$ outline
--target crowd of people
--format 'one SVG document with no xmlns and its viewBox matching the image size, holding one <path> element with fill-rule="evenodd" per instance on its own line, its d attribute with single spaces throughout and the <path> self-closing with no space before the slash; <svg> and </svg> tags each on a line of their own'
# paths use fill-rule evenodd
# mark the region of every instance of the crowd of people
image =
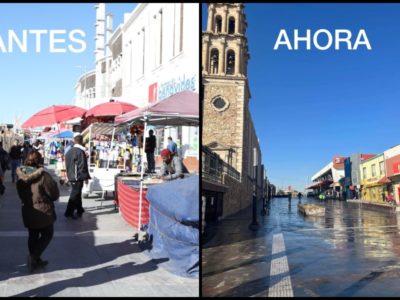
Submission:
<svg viewBox="0 0 400 300">
<path fill-rule="evenodd" d="M 22 204 L 22 215 L 23 223 L 28 231 L 28 247 L 27 266 L 31 272 L 48 264 L 47 260 L 42 260 L 41 256 L 51 241 L 54 233 L 54 223 L 57 218 L 54 203 L 60 196 L 59 185 L 44 167 L 44 144 L 38 140 L 32 145 L 28 142 L 20 143 L 16 140 L 8 153 L 0 142 L 0 195 L 4 194 L 5 188 L 3 182 L 5 172 L 10 169 L 12 182 L 16 184 L 17 192 Z M 56 153 L 62 155 L 63 166 L 66 170 L 66 181 L 72 186 L 67 206 L 64 215 L 67 219 L 79 219 L 85 211 L 82 204 L 82 187 L 91 179 L 88 167 L 88 149 L 84 146 L 82 135 L 76 135 L 71 143 L 64 145 L 63 149 L 58 149 Z M 189 173 L 179 156 L 176 143 L 169 136 L 167 148 L 161 151 L 162 164 L 157 177 L 163 180 L 172 180 L 184 177 L 184 173 Z M 154 173 L 156 169 L 154 155 L 156 144 L 156 140 L 151 129 L 146 140 L 145 149 L 148 163 L 147 172 Z M 129 161 L 132 157 L 126 157 Z"/>
</svg>

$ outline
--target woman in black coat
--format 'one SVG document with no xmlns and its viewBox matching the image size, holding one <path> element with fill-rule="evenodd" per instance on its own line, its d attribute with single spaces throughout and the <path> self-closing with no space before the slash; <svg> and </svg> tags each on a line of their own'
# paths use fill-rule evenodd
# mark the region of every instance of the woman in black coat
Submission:
<svg viewBox="0 0 400 300">
<path fill-rule="evenodd" d="M 17 168 L 16 172 L 18 176 L 17 187 L 17 191 L 22 203 L 22 214 L 24 226 L 28 228 L 29 233 L 28 244 L 29 251 L 28 260 L 28 267 L 31 273 L 37 268 L 45 266 L 49 262 L 41 260 L 41 255 L 47 247 L 52 239 L 54 230 L 53 225 L 56 219 L 54 203 L 59 197 L 59 190 L 57 184 L 53 179 L 49 173 L 45 171 L 41 164 L 42 158 L 41 153 L 34 151 L 28 154 L 23 166 Z"/>
</svg>

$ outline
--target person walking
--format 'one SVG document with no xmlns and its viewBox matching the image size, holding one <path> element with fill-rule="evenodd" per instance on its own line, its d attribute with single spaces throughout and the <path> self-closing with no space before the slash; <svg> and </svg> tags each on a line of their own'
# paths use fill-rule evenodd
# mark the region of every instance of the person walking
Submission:
<svg viewBox="0 0 400 300">
<path fill-rule="evenodd" d="M 146 138 L 145 145 L 145 151 L 147 158 L 148 168 L 147 172 L 150 173 L 154 173 L 155 171 L 155 161 L 154 154 L 156 146 L 156 137 L 154 136 L 154 132 L 153 130 L 149 130 L 149 137 Z"/>
<path fill-rule="evenodd" d="M 14 183 L 16 179 L 16 171 L 17 167 L 19 167 L 21 163 L 22 154 L 21 152 L 22 148 L 17 139 L 16 141 L 15 139 L 14 144 L 11 148 L 9 154 L 11 159 L 11 163 L 12 181 Z"/>
<path fill-rule="evenodd" d="M 24 225 L 28 230 L 29 235 L 28 240 L 28 245 L 29 253 L 27 259 L 27 265 L 30 272 L 47 265 L 48 261 L 42 260 L 41 255 L 47 247 L 52 239 L 54 231 L 53 225 L 56 219 L 54 203 L 59 197 L 60 193 L 57 184 L 48 172 L 46 172 L 41 164 L 42 158 L 39 152 L 33 151 L 27 155 L 27 157 L 22 166 L 18 167 L 16 171 L 18 178 L 16 185 L 18 195 L 22 203 L 22 216 Z"/>
<path fill-rule="evenodd" d="M 65 157 L 65 161 L 67 173 L 68 180 L 72 188 L 70 196 L 65 213 L 64 212 L 65 217 L 74 219 L 78 218 L 74 215 L 75 209 L 77 212 L 77 216 L 81 217 L 85 210 L 83 209 L 82 204 L 82 192 L 83 184 L 86 183 L 87 184 L 90 177 L 88 168 L 87 159 L 85 152 L 86 150 L 83 144 L 83 139 L 82 135 L 78 135 L 74 137 L 74 145 L 67 153 Z"/>
<path fill-rule="evenodd" d="M 5 191 L 4 180 L 6 171 L 10 169 L 10 158 L 8 153 L 4 150 L 3 145 L 1 140 L 0 145 L 0 195 L 3 195 Z"/>
<path fill-rule="evenodd" d="M 33 149 L 29 142 L 30 141 L 25 141 L 23 145 L 23 148 L 21 150 L 21 155 L 22 161 L 23 163 L 26 159 L 29 153 L 33 151 Z"/>
</svg>

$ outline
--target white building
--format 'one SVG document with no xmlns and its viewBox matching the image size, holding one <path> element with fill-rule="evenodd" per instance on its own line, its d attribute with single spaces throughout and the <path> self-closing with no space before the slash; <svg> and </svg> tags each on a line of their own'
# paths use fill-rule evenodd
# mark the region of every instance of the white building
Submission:
<svg viewBox="0 0 400 300">
<path fill-rule="evenodd" d="M 76 104 L 87 109 L 103 102 L 113 99 L 128 102 L 138 107 L 142 107 L 152 102 L 160 101 L 180 91 L 189 90 L 199 93 L 199 5 L 195 3 L 139 3 L 131 13 L 124 14 L 124 22 L 113 31 L 112 26 L 112 14 L 106 14 L 105 3 L 96 4 L 96 47 L 95 52 L 96 68 L 82 76 L 76 86 Z M 194 156 L 198 159 L 199 139 L 198 128 L 189 127 L 158 129 L 158 149 L 165 148 L 167 141 L 167 137 L 171 136 L 182 148 L 184 157 L 189 156 Z M 88 79 L 94 72 L 95 80 L 88 85 Z"/>
</svg>

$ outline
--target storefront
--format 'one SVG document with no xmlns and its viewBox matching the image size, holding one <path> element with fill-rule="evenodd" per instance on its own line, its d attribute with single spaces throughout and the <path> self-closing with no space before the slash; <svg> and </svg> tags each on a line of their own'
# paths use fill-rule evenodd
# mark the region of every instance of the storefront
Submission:
<svg viewBox="0 0 400 300">
<path fill-rule="evenodd" d="M 391 192 L 393 192 L 393 196 L 397 203 L 400 204 L 400 145 L 395 146 L 389 149 L 384 152 L 385 159 L 386 173 L 387 177 L 391 182 Z"/>
</svg>

